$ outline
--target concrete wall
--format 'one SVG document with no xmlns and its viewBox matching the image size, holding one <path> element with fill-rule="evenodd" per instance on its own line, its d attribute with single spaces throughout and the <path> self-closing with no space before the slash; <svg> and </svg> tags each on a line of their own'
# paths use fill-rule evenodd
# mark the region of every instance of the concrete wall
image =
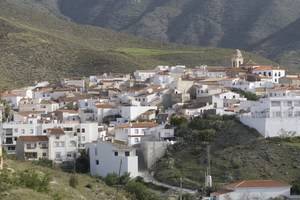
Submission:
<svg viewBox="0 0 300 200">
<path fill-rule="evenodd" d="M 249 116 L 245 115 L 241 115 L 243 116 L 240 116 L 240 121 L 244 124 L 252 128 L 255 128 L 262 136 L 266 137 L 270 137 L 291 136 L 300 136 L 300 118 L 253 118 Z"/>
<path fill-rule="evenodd" d="M 149 169 L 155 164 L 158 159 L 162 157 L 165 153 L 168 145 L 170 143 L 163 141 L 145 141 L 141 143 L 141 148 L 143 155 L 146 168 Z"/>
</svg>

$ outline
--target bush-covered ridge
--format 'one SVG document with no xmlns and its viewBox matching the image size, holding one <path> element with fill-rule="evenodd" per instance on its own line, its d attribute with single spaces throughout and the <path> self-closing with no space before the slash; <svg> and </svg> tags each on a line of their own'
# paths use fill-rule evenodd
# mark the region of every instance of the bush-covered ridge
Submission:
<svg viewBox="0 0 300 200">
<path fill-rule="evenodd" d="M 259 134 L 254 130 L 244 126 L 236 119 L 229 117 L 208 117 L 203 119 L 199 118 L 195 119 L 188 123 L 184 123 L 184 120 L 172 120 L 181 124 L 175 133 L 183 140 L 170 148 L 163 159 L 158 162 L 154 168 L 156 178 L 160 180 L 171 184 L 178 185 L 178 177 L 182 176 L 186 187 L 197 188 L 201 187 L 204 183 L 204 175 L 206 171 L 207 163 L 207 144 L 210 143 L 211 153 L 211 164 L 213 180 L 216 186 L 233 181 L 247 179 L 274 179 L 286 181 L 290 183 L 300 177 L 299 167 L 300 157 L 299 159 L 300 142 L 300 138 L 284 139 L 277 138 L 269 139 L 261 138 Z"/>
</svg>

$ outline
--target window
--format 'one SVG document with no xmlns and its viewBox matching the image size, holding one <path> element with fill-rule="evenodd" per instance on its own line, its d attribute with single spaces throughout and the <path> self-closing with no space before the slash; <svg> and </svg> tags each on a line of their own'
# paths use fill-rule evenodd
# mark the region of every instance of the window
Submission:
<svg viewBox="0 0 300 200">
<path fill-rule="evenodd" d="M 77 128 L 77 133 L 80 133 L 80 128 Z"/>
<path fill-rule="evenodd" d="M 130 156 L 130 152 L 128 151 L 126 151 L 125 154 L 126 157 Z"/>
<path fill-rule="evenodd" d="M 135 134 L 139 134 L 139 129 L 135 129 Z"/>
<path fill-rule="evenodd" d="M 139 142 L 139 138 L 135 138 L 134 140 L 136 144 L 137 143 Z"/>
<path fill-rule="evenodd" d="M 115 154 L 113 155 L 118 156 L 118 152 L 117 151 L 113 153 Z"/>
<path fill-rule="evenodd" d="M 42 156 L 45 157 L 47 156 L 47 153 L 42 153 Z"/>
<path fill-rule="evenodd" d="M 281 117 L 281 112 L 279 111 L 275 111 L 277 112 L 273 112 L 273 116 L 276 117 Z"/>
<path fill-rule="evenodd" d="M 81 131 L 83 133 L 85 133 L 85 128 L 82 128 Z"/>
<path fill-rule="evenodd" d="M 295 107 L 300 107 L 300 101 L 295 101 L 294 104 Z"/>
<path fill-rule="evenodd" d="M 32 129 L 30 129 L 30 134 L 33 134 L 34 132 L 34 130 Z"/>
<path fill-rule="evenodd" d="M 272 108 L 273 107 L 280 107 L 280 101 L 271 101 Z"/>
<path fill-rule="evenodd" d="M 25 129 L 22 129 L 21 132 L 23 134 L 25 134 Z"/>
<path fill-rule="evenodd" d="M 82 136 L 81 140 L 84 142 L 85 140 L 85 136 Z"/>
<path fill-rule="evenodd" d="M 76 141 L 70 141 L 70 147 L 76 147 Z"/>
<path fill-rule="evenodd" d="M 47 130 L 45 129 L 44 128 L 43 133 L 47 133 Z"/>
<path fill-rule="evenodd" d="M 72 152 L 68 152 L 67 155 L 68 158 L 72 158 Z"/>
<path fill-rule="evenodd" d="M 14 131 L 16 134 L 18 132 L 18 128 L 15 128 Z"/>
<path fill-rule="evenodd" d="M 267 74 L 265 71 L 264 73 L 263 73 L 265 77 Z"/>
<path fill-rule="evenodd" d="M 59 140 L 61 138 L 58 136 L 56 136 L 56 140 Z"/>
<path fill-rule="evenodd" d="M 94 161 L 96 162 L 96 165 L 99 165 L 99 160 Z"/>
<path fill-rule="evenodd" d="M 65 142 L 60 142 L 60 146 L 63 147 L 65 147 Z"/>
<path fill-rule="evenodd" d="M 96 147 L 94 150 L 95 154 L 96 157 L 98 155 L 98 151 Z"/>
<path fill-rule="evenodd" d="M 65 126 L 64 131 L 73 131 L 73 128 L 71 127 L 66 127 Z"/>
<path fill-rule="evenodd" d="M 296 111 L 295 113 L 295 117 L 300 117 L 300 111 Z"/>
<path fill-rule="evenodd" d="M 270 75 L 268 76 L 272 76 L 272 73 L 271 72 L 267 73 Z"/>
<path fill-rule="evenodd" d="M 42 143 L 41 145 L 41 149 L 47 149 L 48 148 L 46 143 Z"/>
<path fill-rule="evenodd" d="M 60 159 L 61 158 L 61 154 L 62 153 L 58 152 L 56 153 L 55 154 L 55 159 Z"/>
</svg>

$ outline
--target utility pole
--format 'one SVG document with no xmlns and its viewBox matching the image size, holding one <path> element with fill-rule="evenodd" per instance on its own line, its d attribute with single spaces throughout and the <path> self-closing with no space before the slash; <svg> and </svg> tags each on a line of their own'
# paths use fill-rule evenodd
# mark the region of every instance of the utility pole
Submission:
<svg viewBox="0 0 300 200">
<path fill-rule="evenodd" d="M 181 176 L 180 178 L 180 200 L 182 200 L 183 196 L 182 198 L 182 192 L 183 194 L 182 190 L 183 186 L 182 185 L 183 180 Z"/>
<path fill-rule="evenodd" d="M 116 190 L 116 194 L 115 199 L 118 200 L 119 187 L 120 181 L 119 183 L 121 174 L 122 162 L 122 158 L 121 158 L 119 167 L 118 178 L 119 178 Z"/>
</svg>

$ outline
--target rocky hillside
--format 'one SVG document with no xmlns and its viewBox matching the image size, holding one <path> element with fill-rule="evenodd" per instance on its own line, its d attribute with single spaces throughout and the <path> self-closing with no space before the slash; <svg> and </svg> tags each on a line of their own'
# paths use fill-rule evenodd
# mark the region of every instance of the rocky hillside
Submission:
<svg viewBox="0 0 300 200">
<path fill-rule="evenodd" d="M 235 0 L 186 0 L 182 1 L 174 0 L 94 0 L 89 1 L 79 0 L 57 0 L 59 9 L 62 14 L 77 22 L 85 24 L 90 24 L 125 32 L 160 41 L 164 41 L 205 46 L 232 48 L 252 49 L 255 45 L 255 52 L 259 52 L 263 55 L 290 67 L 293 71 L 297 71 L 299 46 L 294 42 L 297 42 L 297 37 L 290 37 L 291 30 L 291 26 L 294 26 L 294 36 L 298 32 L 296 27 L 297 21 L 300 17 L 300 0 Z M 278 44 L 278 37 L 286 39 L 284 43 Z"/>
</svg>

